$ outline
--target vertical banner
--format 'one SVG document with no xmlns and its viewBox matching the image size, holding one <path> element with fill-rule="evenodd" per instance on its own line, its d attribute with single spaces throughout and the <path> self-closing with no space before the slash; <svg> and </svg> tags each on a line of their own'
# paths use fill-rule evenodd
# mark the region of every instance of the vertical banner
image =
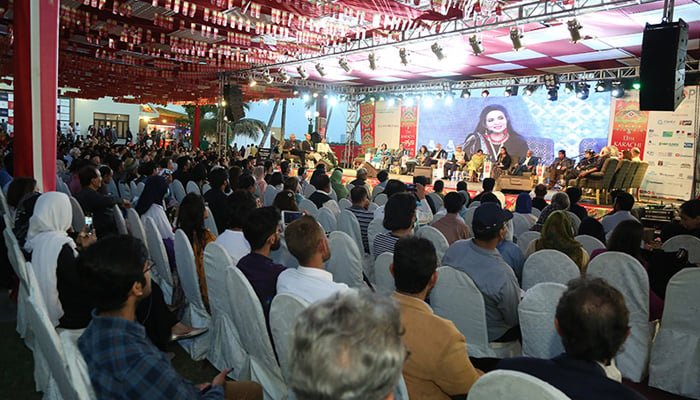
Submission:
<svg viewBox="0 0 700 400">
<path fill-rule="evenodd" d="M 613 98 L 612 108 L 613 112 L 610 137 L 608 143 L 615 146 L 621 150 L 628 150 L 635 147 L 640 148 L 642 160 L 644 155 L 649 112 L 639 110 L 638 92 L 627 91 L 633 95 L 622 98 Z"/>
<path fill-rule="evenodd" d="M 367 102 L 360 104 L 361 138 L 361 144 L 364 153 L 369 147 L 374 147 L 375 127 L 374 128 L 375 114 L 375 106 L 373 102 Z"/>
<path fill-rule="evenodd" d="M 404 143 L 406 149 L 408 149 L 410 157 L 414 157 L 416 152 L 416 143 L 418 124 L 418 105 L 414 105 L 413 107 L 407 107 L 401 106 L 400 133 L 400 137 L 399 139 L 400 143 Z"/>
</svg>

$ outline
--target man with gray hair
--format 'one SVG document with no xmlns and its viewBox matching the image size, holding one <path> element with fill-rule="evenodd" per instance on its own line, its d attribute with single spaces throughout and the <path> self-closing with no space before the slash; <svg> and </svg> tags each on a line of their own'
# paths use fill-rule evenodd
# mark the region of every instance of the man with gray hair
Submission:
<svg viewBox="0 0 700 400">
<path fill-rule="evenodd" d="M 293 328 L 290 345 L 287 381 L 298 400 L 336 399 L 347 400 L 374 400 L 393 399 L 393 392 L 400 378 L 407 351 L 401 339 L 402 330 L 399 310 L 392 300 L 369 292 L 342 292 L 315 303 L 300 314 Z"/>
<path fill-rule="evenodd" d="M 549 205 L 548 205 L 542 209 L 541 213 L 536 223 L 530 230 L 539 232 L 542 228 L 549 215 L 555 211 L 568 211 L 570 204 L 570 200 L 568 196 L 565 192 L 556 192 L 552 197 Z"/>
<path fill-rule="evenodd" d="M 349 183 L 355 187 L 359 186 L 363 186 L 367 192 L 369 198 L 371 198 L 372 190 L 371 186 L 367 183 L 368 173 L 367 169 L 363 167 L 364 168 L 359 168 L 356 172 L 356 179 Z"/>
</svg>

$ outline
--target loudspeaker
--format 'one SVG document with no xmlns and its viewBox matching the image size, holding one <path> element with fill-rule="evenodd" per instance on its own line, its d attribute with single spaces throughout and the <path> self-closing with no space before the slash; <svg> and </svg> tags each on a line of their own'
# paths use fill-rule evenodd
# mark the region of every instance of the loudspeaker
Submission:
<svg viewBox="0 0 700 400">
<path fill-rule="evenodd" d="M 243 99 L 242 94 L 241 87 L 237 85 L 225 85 L 224 88 L 224 97 L 227 104 L 225 108 L 225 115 L 229 122 L 237 121 L 245 117 L 245 112 L 243 106 Z"/>
<path fill-rule="evenodd" d="M 684 98 L 685 64 L 688 39 L 688 25 L 681 18 L 678 22 L 653 25 L 647 24 L 644 30 L 640 69 L 640 110 L 651 111 L 674 111 Z"/>
</svg>

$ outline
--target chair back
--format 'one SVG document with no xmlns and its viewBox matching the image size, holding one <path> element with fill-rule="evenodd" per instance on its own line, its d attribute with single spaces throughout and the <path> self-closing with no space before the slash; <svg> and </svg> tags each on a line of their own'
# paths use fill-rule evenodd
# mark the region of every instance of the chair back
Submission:
<svg viewBox="0 0 700 400">
<path fill-rule="evenodd" d="M 471 207 L 471 204 L 467 209 L 464 214 L 463 219 L 465 223 L 469 228 L 471 233 L 472 231 L 473 233 L 473 226 L 472 228 L 473 221 L 473 217 L 477 207 Z"/>
<path fill-rule="evenodd" d="M 343 199 L 339 199 L 338 203 L 341 210 L 345 209 L 353 207 L 352 206 L 352 204 L 350 200 L 346 198 L 341 198 Z"/>
<path fill-rule="evenodd" d="M 347 183 L 346 185 L 346 189 L 348 193 L 351 193 L 352 189 L 356 186 L 350 183 Z"/>
<path fill-rule="evenodd" d="M 530 230 L 534 225 L 536 221 L 532 218 L 528 218 L 525 214 L 513 213 L 513 219 L 512 217 L 513 225 L 513 230 L 514 228 L 513 234 L 516 238 L 525 232 Z"/>
<path fill-rule="evenodd" d="M 538 209 L 533 207 L 531 210 L 531 215 L 532 213 L 535 217 L 539 218 L 541 214 L 541 210 Z"/>
<path fill-rule="evenodd" d="M 342 209 L 338 217 L 337 222 L 337 230 L 342 231 L 349 235 L 353 240 L 360 251 L 364 254 L 364 246 L 362 240 L 361 230 L 359 222 L 354 214 L 350 211 L 346 209 Z"/>
<path fill-rule="evenodd" d="M 444 207 L 444 203 L 443 199 L 436 193 L 432 192 L 427 194 L 428 197 L 432 200 L 435 207 L 436 211 L 439 210 Z"/>
<path fill-rule="evenodd" d="M 437 258 L 439 264 L 446 251 L 449 246 L 448 242 L 444 235 L 437 229 L 428 225 L 426 225 L 419 228 L 416 233 L 417 236 L 428 240 L 434 245 L 436 252 Z"/>
<path fill-rule="evenodd" d="M 69 196 L 71 196 L 70 190 L 68 186 L 61 178 L 57 178 L 57 183 L 56 188 L 57 186 L 57 191 L 61 192 Z"/>
<path fill-rule="evenodd" d="M 630 185 L 630 189 L 639 189 L 643 181 L 649 166 L 649 162 L 644 161 L 640 163 L 640 164 L 632 180 Z"/>
<path fill-rule="evenodd" d="M 468 208 L 478 208 L 481 204 L 481 202 L 479 201 L 473 201 L 469 204 Z"/>
<path fill-rule="evenodd" d="M 380 206 L 375 203 L 370 203 L 368 207 L 368 211 L 374 212 L 375 211 L 379 208 L 379 207 Z"/>
<path fill-rule="evenodd" d="M 527 231 L 518 236 L 517 237 L 517 243 L 520 248 L 525 255 L 529 246 L 532 241 L 540 238 L 541 235 L 540 232 L 532 231 Z"/>
<path fill-rule="evenodd" d="M 604 249 L 606 248 L 605 244 L 598 239 L 592 236 L 588 235 L 575 235 L 575 240 L 582 244 L 584 248 L 590 256 L 596 249 Z"/>
<path fill-rule="evenodd" d="M 317 190 L 313 185 L 309 183 L 304 187 L 302 195 L 306 198 L 307 198 Z"/>
<path fill-rule="evenodd" d="M 114 205 L 113 208 L 113 213 L 115 221 L 116 226 L 119 234 L 122 235 L 127 235 L 128 231 L 124 217 L 121 210 L 118 205 Z"/>
<path fill-rule="evenodd" d="M 630 316 L 629 320 L 630 334 L 624 344 L 621 352 L 615 357 L 616 363 L 623 376 L 635 382 L 640 382 L 646 375 L 649 358 L 651 339 L 651 330 L 649 324 L 649 284 L 647 272 L 636 259 L 627 254 L 613 251 L 607 251 L 591 260 L 587 269 L 587 275 L 604 279 L 623 294 Z"/>
<path fill-rule="evenodd" d="M 211 185 L 207 183 L 205 183 L 202 187 L 202 195 L 207 193 L 210 189 L 211 191 Z"/>
<path fill-rule="evenodd" d="M 132 208 L 128 208 L 126 211 L 127 215 L 127 219 L 129 224 L 129 229 L 132 236 L 142 241 L 148 250 L 149 248 L 148 243 L 144 227 L 140 218 L 137 212 Z"/>
<path fill-rule="evenodd" d="M 334 282 L 344 283 L 353 288 L 360 288 L 365 286 L 362 274 L 363 272 L 363 261 L 362 254 L 352 238 L 347 233 L 340 231 L 332 231 L 328 240 L 331 256 L 325 265 L 325 269 L 332 273 Z"/>
<path fill-rule="evenodd" d="M 307 213 L 315 218 L 318 216 L 319 210 L 317 206 L 310 200 L 305 198 L 303 199 L 302 199 L 298 205 L 300 211 L 306 211 Z"/>
<path fill-rule="evenodd" d="M 666 252 L 675 252 L 681 248 L 687 250 L 688 254 L 688 261 L 693 264 L 700 263 L 700 239 L 694 236 L 685 234 L 672 237 L 662 244 L 662 249 Z"/>
<path fill-rule="evenodd" d="M 138 191 L 136 183 L 132 180 L 129 183 L 129 187 L 132 201 L 136 200 L 139 196 L 138 195 Z M 183 187 L 183 191 L 184 193 L 184 189 Z"/>
<path fill-rule="evenodd" d="M 381 206 L 385 205 L 388 200 L 388 198 L 386 194 L 384 193 L 379 193 L 381 194 L 377 195 L 373 202 L 378 205 Z"/>
<path fill-rule="evenodd" d="M 145 185 L 145 181 L 140 181 L 136 186 L 136 197 L 140 197 L 144 189 Z"/>
<path fill-rule="evenodd" d="M 120 194 L 120 198 L 128 200 L 132 199 L 131 191 L 130 186 L 123 182 L 119 182 L 118 186 Z"/>
<path fill-rule="evenodd" d="M 700 268 L 687 268 L 676 273 L 668 283 L 665 300 L 663 317 L 651 351 L 649 385 L 676 394 L 692 398 L 700 398 L 700 358 L 697 354 L 700 350 L 700 297 Z"/>
<path fill-rule="evenodd" d="M 581 222 L 580 218 L 574 213 L 570 211 L 567 210 L 566 212 L 569 217 L 570 217 L 574 233 L 578 232 Z"/>
<path fill-rule="evenodd" d="M 71 226 L 75 232 L 81 232 L 85 224 L 85 215 L 81 206 L 79 202 L 72 196 L 69 197 L 70 201 L 72 210 L 72 222 Z"/>
<path fill-rule="evenodd" d="M 581 276 L 581 273 L 577 265 L 565 254 L 557 250 L 547 249 L 542 249 L 531 254 L 526 260 L 523 267 L 522 289 L 527 291 L 538 283 L 547 282 L 552 282 L 566 284 L 571 280 Z"/>
<path fill-rule="evenodd" d="M 8 258 L 13 269 L 20 281 L 20 285 L 28 285 L 28 280 L 27 275 L 25 258 L 20 248 L 17 240 L 14 234 L 9 227 L 6 227 L 3 233 L 4 238 L 8 253 L 7 254 Z"/>
<path fill-rule="evenodd" d="M 189 181 L 188 183 L 187 181 L 186 190 L 187 194 L 194 193 L 198 195 L 200 195 L 202 194 L 200 189 L 198 185 L 193 181 Z"/>
<path fill-rule="evenodd" d="M 395 291 L 395 284 L 393 275 L 392 275 L 389 267 L 393 262 L 393 253 L 386 252 L 379 255 L 374 261 L 374 266 L 375 288 L 377 293 L 387 296 L 389 296 Z"/>
<path fill-rule="evenodd" d="M 338 201 L 338 197 L 334 189 L 331 186 L 331 190 L 329 194 L 328 194 L 331 199 L 337 202 Z"/>
<path fill-rule="evenodd" d="M 218 237 L 219 234 L 213 214 L 211 210 L 208 205 L 205 208 L 207 217 L 204 219 L 204 223 L 205 227 L 209 229 L 209 230 L 213 235 Z"/>
<path fill-rule="evenodd" d="M 337 221 L 335 215 L 329 208 L 325 207 L 321 207 L 321 208 L 318 212 L 316 217 L 318 221 L 324 229 L 325 232 L 328 233 L 335 231 L 337 227 Z M 303 200 L 310 201 L 305 199 Z"/>
<path fill-rule="evenodd" d="M 625 176 L 621 184 L 620 189 L 626 190 L 630 188 L 631 184 L 635 177 L 640 167 L 641 163 L 639 162 L 631 162 L 630 165 L 628 172 Z"/>
<path fill-rule="evenodd" d="M 157 280 L 164 294 L 166 303 L 170 304 L 172 301 L 172 296 L 174 281 L 164 243 L 155 223 L 151 217 L 145 217 L 144 226 L 150 256 L 155 265 L 154 268 Z"/>
<path fill-rule="evenodd" d="M 379 218 L 374 218 L 369 224 L 367 230 L 368 241 L 369 247 L 369 251 L 371 255 L 375 255 L 374 252 L 374 241 L 377 235 L 384 233 L 389 231 L 383 226 L 383 219 Z"/>
<path fill-rule="evenodd" d="M 524 399 L 553 400 L 569 400 L 571 399 L 558 389 L 550 384 L 531 375 L 517 371 L 505 370 L 494 370 L 480 377 L 472 387 L 469 392 L 469 400 L 501 400 Z"/>
<path fill-rule="evenodd" d="M 187 194 L 183 185 L 178 179 L 173 179 L 173 180 L 170 186 L 172 193 L 175 198 L 175 200 L 179 203 L 183 200 L 186 195 Z"/>
<path fill-rule="evenodd" d="M 292 334 L 295 322 L 300 313 L 309 306 L 309 303 L 303 299 L 293 294 L 285 293 L 279 293 L 273 299 L 270 308 L 270 328 L 274 344 L 282 371 L 287 371 L 289 350 L 290 348 L 290 338 Z"/>
<path fill-rule="evenodd" d="M 560 355 L 564 352 L 563 344 L 554 323 L 557 306 L 560 298 L 567 288 L 565 284 L 550 282 L 542 282 L 529 289 L 525 294 L 518 307 L 518 312 L 522 336 L 522 347 L 523 355 L 533 357 L 547 359 Z"/>
<path fill-rule="evenodd" d="M 211 314 L 213 319 L 225 315 L 230 316 L 233 312 L 233 304 L 227 299 L 231 295 L 225 291 L 225 278 L 226 270 L 233 267 L 237 264 L 237 260 L 234 260 L 222 246 L 214 242 L 209 242 L 205 248 L 204 255 L 204 268 L 207 284 Z"/>
<path fill-rule="evenodd" d="M 618 189 L 622 188 L 623 183 L 627 177 L 629 172 L 630 172 L 631 160 L 623 159 L 619 163 L 611 184 L 610 189 Z"/>
<path fill-rule="evenodd" d="M 272 206 L 273 203 L 276 196 L 279 191 L 278 189 L 271 185 L 268 185 L 265 190 L 263 198 L 263 205 L 267 207 L 268 206 Z"/>
</svg>

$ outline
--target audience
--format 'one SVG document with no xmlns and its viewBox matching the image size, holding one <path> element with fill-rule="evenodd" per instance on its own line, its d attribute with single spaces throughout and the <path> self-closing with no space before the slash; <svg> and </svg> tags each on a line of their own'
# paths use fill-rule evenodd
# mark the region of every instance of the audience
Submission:
<svg viewBox="0 0 700 400">
<path fill-rule="evenodd" d="M 535 196 L 532 200 L 532 206 L 537 209 L 541 211 L 548 205 L 545 199 L 545 195 L 547 194 L 547 186 L 543 184 L 539 184 L 535 186 L 534 192 Z"/>
<path fill-rule="evenodd" d="M 580 278 L 569 282 L 567 291 L 563 294 L 557 306 L 554 323 L 562 341 L 566 353 L 549 360 L 526 357 L 503 359 L 498 368 L 519 371 L 532 375 L 549 383 L 561 391 L 573 400 L 595 399 L 600 400 L 640 400 L 644 398 L 629 388 L 609 378 L 604 368 L 619 351 L 629 334 L 629 313 L 622 294 L 600 278 L 588 279 Z"/>
<path fill-rule="evenodd" d="M 341 168 L 335 168 L 331 174 L 330 179 L 333 191 L 335 191 L 338 199 L 347 198 L 348 196 L 348 191 L 342 181 L 343 171 Z"/>
<path fill-rule="evenodd" d="M 285 231 L 285 238 L 288 250 L 299 261 L 299 267 L 284 270 L 279 276 L 277 283 L 277 293 L 290 293 L 296 295 L 310 303 L 329 297 L 335 293 L 350 290 L 346 284 L 333 282 L 333 275 L 324 269 L 323 263 L 329 260 L 331 256 L 327 238 L 323 229 L 313 217 L 305 215 L 288 225 Z"/>
<path fill-rule="evenodd" d="M 521 215 L 525 217 L 525 218 L 531 227 L 537 222 L 537 218 L 532 212 L 533 205 L 533 201 L 529 193 L 525 193 L 523 192 L 518 195 L 516 199 L 516 203 L 514 212 Z"/>
<path fill-rule="evenodd" d="M 414 197 L 407 193 L 398 193 L 391 196 L 386 203 L 382 226 L 390 232 L 381 233 L 376 236 L 372 245 L 375 258 L 385 252 L 393 253 L 395 244 L 401 237 L 412 234 L 414 226 L 416 222 L 416 203 Z"/>
<path fill-rule="evenodd" d="M 493 192 L 495 185 L 495 179 L 491 178 L 485 178 L 482 183 L 482 192 L 476 195 L 472 200 L 473 201 L 477 201 L 481 202 L 481 198 L 482 198 L 484 194 Z"/>
<path fill-rule="evenodd" d="M 256 195 L 262 196 L 265 192 L 266 187 L 267 183 L 264 178 L 265 178 L 265 169 L 263 165 L 256 165 L 253 171 L 253 175 L 255 179 L 256 186 Z"/>
<path fill-rule="evenodd" d="M 359 168 L 356 172 L 356 179 L 350 182 L 351 185 L 356 186 L 363 186 L 367 192 L 369 197 L 371 197 L 372 190 L 371 186 L 367 183 L 368 173 L 366 168 Z"/>
<path fill-rule="evenodd" d="M 451 192 L 444 196 L 444 206 L 447 212 L 447 214 L 433 223 L 432 226 L 441 232 L 447 240 L 450 245 L 459 240 L 470 238 L 470 230 L 459 215 L 465 202 L 464 197 L 459 193 L 455 192 Z"/>
<path fill-rule="evenodd" d="M 585 219 L 589 215 L 586 209 L 578 203 L 582 196 L 582 192 L 580 188 L 574 186 L 566 189 L 566 194 L 569 196 L 570 204 L 568 211 L 572 212 L 581 220 Z"/>
<path fill-rule="evenodd" d="M 235 263 L 250 253 L 251 248 L 243 232 L 243 228 L 251 213 L 257 206 L 255 199 L 249 192 L 239 191 L 231 194 L 227 200 L 227 229 L 220 234 L 216 239 L 216 243 L 222 246 L 233 259 Z"/>
<path fill-rule="evenodd" d="M 220 167 L 215 167 L 209 173 L 209 181 L 212 188 L 205 193 L 204 194 L 204 199 L 212 213 L 218 232 L 222 232 L 226 229 L 228 212 L 227 209 L 228 203 L 227 198 L 229 175 L 227 169 Z"/>
<path fill-rule="evenodd" d="M 542 229 L 540 238 L 531 242 L 527 249 L 525 256 L 526 258 L 535 252 L 544 249 L 550 249 L 557 250 L 565 254 L 576 264 L 583 276 L 585 274 L 589 259 L 587 251 L 583 248 L 582 244 L 575 240 L 574 235 L 574 230 L 571 218 L 565 211 L 553 211 L 546 220 Z"/>
<path fill-rule="evenodd" d="M 309 200 L 313 202 L 317 207 L 319 209 L 325 206 L 331 210 L 337 216 L 341 213 L 337 202 L 333 201 L 330 196 L 331 191 L 330 180 L 328 176 L 324 174 L 320 174 L 313 178 L 311 184 L 318 189 L 309 196 Z"/>
<path fill-rule="evenodd" d="M 310 306 L 300 314 L 290 333 L 289 366 L 285 378 L 297 400 L 339 399 L 354 400 L 377 400 L 394 399 L 393 392 L 401 376 L 401 370 L 408 352 L 401 338 L 403 330 L 398 309 L 390 299 L 366 292 L 357 293 L 350 291 L 331 296 Z"/>
<path fill-rule="evenodd" d="M 412 192 L 409 192 L 416 203 L 416 214 L 419 224 L 422 225 L 429 224 L 434 219 L 434 214 L 426 196 L 425 183 L 421 181 L 414 183 L 415 188 Z M 394 179 L 390 179 L 387 183 L 383 193 L 387 195 L 387 198 L 391 198 L 394 194 L 407 192 L 407 185 L 401 181 Z M 377 208 L 374 213 L 374 219 L 384 219 L 385 205 Z M 415 182 L 415 178 L 425 178 L 423 177 L 414 177 L 414 182 Z"/>
<path fill-rule="evenodd" d="M 296 204 L 299 204 L 304 198 L 299 189 L 299 180 L 295 177 L 287 177 L 284 181 L 283 187 L 283 191 L 291 191 L 294 195 Z"/>
<path fill-rule="evenodd" d="M 614 198 L 613 211 L 601 219 L 601 223 L 605 231 L 607 237 L 621 221 L 630 220 L 638 221 L 636 217 L 631 214 L 634 203 L 634 197 L 630 194 L 626 192 L 620 191 Z"/>
<path fill-rule="evenodd" d="M 170 222 L 163 206 L 163 201 L 169 189 L 165 178 L 158 176 L 154 176 L 147 179 L 143 190 L 135 208 L 141 217 L 142 222 L 145 226 L 146 217 L 152 218 L 155 225 L 164 241 L 171 241 L 170 248 L 172 248 L 172 240 L 174 240 L 174 233 Z"/>
<path fill-rule="evenodd" d="M 700 238 L 700 200 L 695 199 L 684 202 L 680 207 L 679 218 L 680 216 L 680 224 L 676 223 L 666 224 L 661 231 L 661 240 L 664 242 L 674 236 L 685 234 L 691 235 Z"/>
<path fill-rule="evenodd" d="M 368 233 L 368 227 L 370 223 L 374 218 L 374 213 L 368 209 L 370 203 L 367 192 L 363 186 L 356 186 L 350 192 L 350 194 L 352 205 L 348 210 L 354 214 L 359 224 L 362 240 L 364 253 L 369 253 L 369 245 L 367 231 Z"/>
<path fill-rule="evenodd" d="M 605 233 L 602 225 L 596 218 L 592 217 L 587 217 L 581 221 L 578 233 L 580 235 L 587 235 L 598 239 L 601 243 L 605 244 L 606 242 Z"/>
<path fill-rule="evenodd" d="M 296 198 L 295 193 L 289 190 L 284 190 L 276 194 L 272 206 L 276 208 L 279 211 L 299 211 L 298 204 Z"/>
<path fill-rule="evenodd" d="M 568 210 L 570 203 L 568 196 L 565 192 L 557 192 L 552 196 L 550 204 L 542 209 L 541 213 L 535 225 L 530 229 L 533 231 L 540 231 L 550 215 L 551 214 L 556 211 L 564 211 Z"/>
<path fill-rule="evenodd" d="M 99 170 L 93 165 L 87 165 L 80 169 L 79 174 L 80 183 L 82 188 L 75 196 L 85 214 L 92 216 L 96 236 L 100 238 L 117 233 L 117 228 L 114 222 L 113 207 L 117 204 L 123 207 L 130 207 L 131 205 L 129 200 L 116 199 L 98 192 L 102 184 L 102 180 Z"/>
<path fill-rule="evenodd" d="M 441 180 L 437 180 L 434 182 L 433 189 L 434 193 L 438 194 L 444 201 L 445 194 L 443 193 L 444 187 L 444 182 Z"/>
<path fill-rule="evenodd" d="M 425 300 L 427 295 L 436 283 L 438 261 L 434 247 L 429 240 L 412 236 L 407 236 L 398 240 L 395 247 L 393 262 L 390 268 L 394 278 L 396 290 L 392 296 L 399 306 L 401 313 L 401 325 L 404 329 L 403 340 L 412 353 L 404 364 L 403 373 L 410 399 L 449 399 L 459 395 L 465 395 L 481 374 L 471 365 L 464 336 L 459 332 L 453 322 L 436 316 Z"/>
</svg>

